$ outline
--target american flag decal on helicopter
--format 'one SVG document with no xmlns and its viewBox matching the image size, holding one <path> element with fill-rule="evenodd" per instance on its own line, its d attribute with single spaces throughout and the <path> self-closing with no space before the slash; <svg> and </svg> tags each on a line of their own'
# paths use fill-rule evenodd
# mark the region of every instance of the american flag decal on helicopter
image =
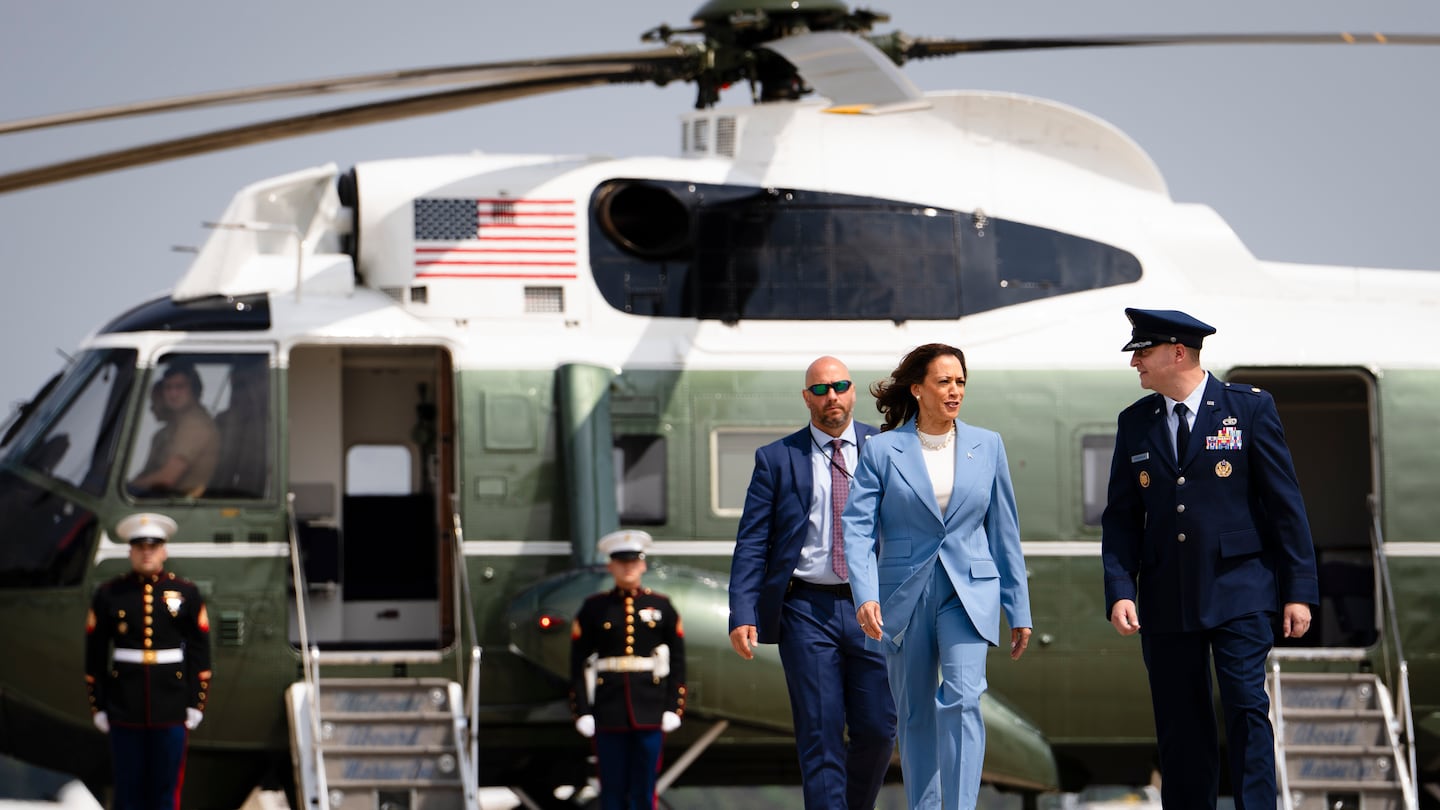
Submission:
<svg viewBox="0 0 1440 810">
<path fill-rule="evenodd" d="M 414 257 L 417 278 L 543 278 L 572 279 L 576 277 L 575 216 L 574 199 L 523 199 L 423 198 L 414 200 Z"/>
</svg>

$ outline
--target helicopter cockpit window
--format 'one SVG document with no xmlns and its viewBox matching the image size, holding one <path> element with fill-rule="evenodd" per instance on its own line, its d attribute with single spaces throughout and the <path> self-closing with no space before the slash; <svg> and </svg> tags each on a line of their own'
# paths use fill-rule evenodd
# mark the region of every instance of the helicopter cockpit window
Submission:
<svg viewBox="0 0 1440 810">
<path fill-rule="evenodd" d="M 1136 281 L 1142 272 L 1137 258 L 1124 250 L 1069 234 L 989 217 L 982 212 L 965 213 L 897 201 L 821 192 L 644 180 L 612 180 L 600 185 L 591 201 L 591 262 L 594 278 L 607 303 L 620 311 L 647 316 L 725 320 L 946 320 L 1037 299 Z M 635 223 L 645 223 L 643 246 L 637 247 Z"/>
<path fill-rule="evenodd" d="M 133 350 L 112 349 L 82 353 L 58 381 L 52 380 L 30 404 L 25 421 L 15 427 L 0 475 L 0 524 L 8 528 L 0 543 L 0 587 L 42 588 L 75 586 L 82 582 L 98 525 L 95 514 L 64 489 L 45 482 L 60 482 L 90 495 L 101 495 L 116 456 L 124 408 L 132 389 L 137 355 Z"/>
<path fill-rule="evenodd" d="M 104 350 L 83 354 L 55 388 L 32 405 L 33 417 L 23 426 L 13 445 L 12 453 L 18 454 L 20 464 L 30 470 L 63 482 L 92 495 L 101 494 L 115 456 L 120 420 L 134 378 L 136 354 L 133 350 Z"/>
<path fill-rule="evenodd" d="M 151 374 L 145 407 L 140 414 L 124 487 L 136 498 L 172 498 L 257 499 L 269 497 L 271 486 L 270 364 L 268 355 L 255 353 L 209 354 L 174 354 L 164 356 Z"/>
</svg>

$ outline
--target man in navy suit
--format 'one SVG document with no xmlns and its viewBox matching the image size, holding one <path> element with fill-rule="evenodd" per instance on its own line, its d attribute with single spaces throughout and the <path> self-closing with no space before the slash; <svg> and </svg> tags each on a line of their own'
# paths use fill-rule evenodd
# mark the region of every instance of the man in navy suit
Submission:
<svg viewBox="0 0 1440 810">
<path fill-rule="evenodd" d="M 757 450 L 731 567 L 729 638 L 738 655 L 750 661 L 756 643 L 778 643 L 789 692 L 807 810 L 872 810 L 894 749 L 896 714 L 881 653 L 865 650 L 865 637 L 855 619 L 856 608 L 850 590 L 840 518 L 861 445 L 877 429 L 851 420 L 856 394 L 847 367 L 835 357 L 821 357 L 808 366 L 802 395 L 812 417 L 809 426 Z"/>
<path fill-rule="evenodd" d="M 1104 514 L 1102 547 L 1108 619 L 1123 636 L 1139 631 L 1150 683 L 1159 748 L 1163 803 L 1167 810 L 1216 807 L 1219 764 L 1210 672 L 1212 654 L 1225 718 L 1231 781 L 1237 810 L 1272 810 L 1276 805 L 1275 766 L 1268 697 L 1264 688 L 1266 659 L 1273 644 L 1272 616 L 1279 611 L 1283 635 L 1298 638 L 1308 630 L 1318 590 L 1312 539 L 1299 486 L 1273 398 L 1257 387 L 1219 382 L 1199 365 L 1201 341 L 1216 330 L 1180 311 L 1126 309 L 1134 331 L 1126 346 L 1143 388 L 1155 391 L 1120 413 Z"/>
</svg>

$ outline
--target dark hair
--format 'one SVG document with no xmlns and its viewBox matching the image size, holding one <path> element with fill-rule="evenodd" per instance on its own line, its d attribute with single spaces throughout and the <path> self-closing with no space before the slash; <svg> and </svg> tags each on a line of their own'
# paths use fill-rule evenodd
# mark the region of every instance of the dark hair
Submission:
<svg viewBox="0 0 1440 810">
<path fill-rule="evenodd" d="M 183 376 L 189 383 L 193 397 L 198 402 L 202 396 L 203 387 L 201 379 L 195 367 L 187 363 L 178 363 L 167 368 L 160 379 L 165 380 L 175 376 Z"/>
<path fill-rule="evenodd" d="M 882 432 L 896 428 L 918 415 L 918 405 L 910 390 L 912 385 L 923 383 L 930 363 L 939 356 L 951 355 L 959 359 L 963 374 L 969 375 L 962 350 L 946 344 L 932 343 L 919 346 L 909 352 L 891 373 L 889 379 L 873 383 L 870 387 L 870 393 L 876 398 L 876 408 L 884 417 Z"/>
</svg>

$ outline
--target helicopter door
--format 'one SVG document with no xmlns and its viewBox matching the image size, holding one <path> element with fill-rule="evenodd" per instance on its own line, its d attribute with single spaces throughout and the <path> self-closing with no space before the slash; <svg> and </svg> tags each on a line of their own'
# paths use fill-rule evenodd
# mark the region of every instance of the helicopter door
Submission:
<svg viewBox="0 0 1440 810">
<path fill-rule="evenodd" d="M 1230 370 L 1228 380 L 1261 387 L 1274 396 L 1305 501 L 1315 547 L 1321 602 L 1313 620 L 1313 630 L 1295 643 L 1276 638 L 1281 645 L 1365 648 L 1378 639 L 1375 577 L 1369 504 L 1378 490 L 1374 452 L 1376 442 L 1375 381 L 1366 371 L 1351 369 L 1318 370 L 1302 369 L 1248 368 Z"/>
<path fill-rule="evenodd" d="M 291 487 L 308 593 L 307 618 L 310 641 L 332 649 L 433 649 L 447 645 L 453 624 L 445 619 L 454 602 L 442 584 L 451 582 L 448 548 L 452 457 L 442 436 L 450 434 L 450 360 L 447 350 L 435 347 L 304 346 L 291 351 L 289 371 L 289 443 Z"/>
</svg>

